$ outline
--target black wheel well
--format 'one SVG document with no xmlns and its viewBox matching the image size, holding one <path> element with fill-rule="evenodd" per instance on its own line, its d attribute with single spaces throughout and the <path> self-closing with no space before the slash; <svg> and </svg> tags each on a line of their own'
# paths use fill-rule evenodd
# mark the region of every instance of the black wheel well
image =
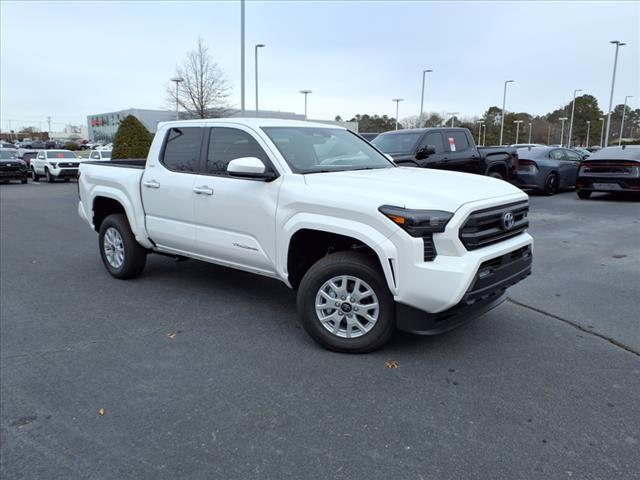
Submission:
<svg viewBox="0 0 640 480">
<path fill-rule="evenodd" d="M 106 217 L 112 214 L 121 213 L 127 213 L 120 202 L 111 198 L 99 196 L 94 199 L 93 208 L 93 223 L 95 231 L 99 231 L 101 224 Z"/>
<path fill-rule="evenodd" d="M 369 246 L 363 242 L 355 238 L 330 232 L 310 229 L 301 229 L 292 236 L 289 245 L 287 262 L 288 276 L 289 281 L 294 289 L 297 289 L 302 279 L 311 266 L 326 255 L 339 251 L 354 250 L 370 255 L 375 258 L 377 264 L 380 265 L 378 257 L 374 250 Z"/>
<path fill-rule="evenodd" d="M 489 165 L 487 168 L 486 174 L 488 174 L 492 172 L 496 172 L 499 173 L 506 179 L 508 175 L 507 168 L 506 164 L 501 162 L 500 162 Z"/>
</svg>

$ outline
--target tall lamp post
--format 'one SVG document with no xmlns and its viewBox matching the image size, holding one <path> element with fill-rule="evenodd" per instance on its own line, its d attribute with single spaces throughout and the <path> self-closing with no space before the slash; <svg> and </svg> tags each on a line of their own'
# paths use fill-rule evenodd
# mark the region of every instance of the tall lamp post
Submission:
<svg viewBox="0 0 640 480">
<path fill-rule="evenodd" d="M 586 147 L 584 148 L 588 148 L 589 147 L 589 143 L 590 125 L 591 121 L 586 121 L 587 126 L 586 143 Z"/>
<path fill-rule="evenodd" d="M 521 124 L 525 121 L 521 120 L 517 120 L 512 123 L 516 124 L 516 133 L 515 144 L 519 143 L 518 142 L 519 134 L 519 130 L 520 124 Z"/>
<path fill-rule="evenodd" d="M 558 119 L 561 121 L 561 138 L 560 145 L 563 146 L 564 146 L 564 124 L 567 119 L 568 121 L 568 118 L 566 117 L 562 117 Z"/>
<path fill-rule="evenodd" d="M 175 98 L 176 96 L 176 106 L 175 108 L 176 120 L 179 120 L 179 83 L 183 82 L 185 80 L 182 78 L 177 76 L 170 79 L 173 83 L 174 81 L 176 85 Z"/>
<path fill-rule="evenodd" d="M 532 122 L 528 122 L 528 143 L 531 144 L 532 140 Z"/>
<path fill-rule="evenodd" d="M 455 115 L 459 114 L 459 112 L 447 112 L 447 114 L 451 115 L 451 126 L 452 128 L 456 125 L 454 123 L 455 119 Z"/>
<path fill-rule="evenodd" d="M 582 91 L 582 89 L 575 89 L 573 93 L 573 97 L 572 108 L 570 124 L 569 130 L 568 143 L 568 148 L 572 147 L 571 146 L 572 136 L 572 129 L 574 116 L 575 108 L 576 93 Z"/>
<path fill-rule="evenodd" d="M 506 98 L 507 84 L 512 82 L 513 84 L 514 80 L 508 80 L 504 82 L 503 104 L 502 106 L 501 119 L 501 123 L 500 136 L 499 143 L 501 147 L 503 144 L 504 118 L 505 119 Z"/>
<path fill-rule="evenodd" d="M 625 43 L 616 40 L 609 43 L 616 45 L 615 51 L 613 72 L 610 97 L 609 108 L 607 114 L 606 134 L 603 147 L 607 147 L 610 134 L 610 121 L 612 106 L 614 92 L 615 80 L 619 47 L 626 45 Z"/>
<path fill-rule="evenodd" d="M 264 44 L 256 44 L 255 47 L 255 108 L 257 113 L 259 109 L 258 104 L 258 49 L 267 46 Z"/>
<path fill-rule="evenodd" d="M 604 117 L 602 117 L 598 120 L 602 123 L 601 134 L 601 138 L 600 145 L 601 149 L 603 147 L 604 131 L 604 125 L 605 127 L 604 119 L 605 121 Z"/>
<path fill-rule="evenodd" d="M 305 121 L 307 118 L 307 98 L 308 94 L 312 93 L 312 91 L 307 89 L 303 89 L 305 90 L 300 90 L 300 93 L 304 95 L 304 111 Z"/>
<path fill-rule="evenodd" d="M 475 122 L 479 125 L 478 136 L 478 145 L 482 145 L 481 137 L 481 133 L 483 125 L 484 120 L 480 120 Z"/>
<path fill-rule="evenodd" d="M 241 110 L 243 114 L 245 110 L 245 0 L 240 0 L 241 14 L 241 60 Z"/>
<path fill-rule="evenodd" d="M 422 80 L 421 101 L 420 115 L 419 119 L 420 123 L 422 122 L 424 102 L 425 82 L 426 73 L 429 73 L 434 71 L 430 69 L 426 69 L 428 70 L 423 70 Z"/>
<path fill-rule="evenodd" d="M 399 103 L 404 100 L 401 98 L 396 98 L 391 100 L 396 103 L 396 117 L 395 130 L 398 130 L 399 120 L 398 121 L 399 111 Z"/>
<path fill-rule="evenodd" d="M 625 116 L 627 103 L 628 98 L 632 98 L 634 96 L 630 95 L 629 96 L 625 96 L 624 104 L 623 108 L 621 124 L 620 130 L 619 145 L 621 145 L 623 134 Z"/>
</svg>

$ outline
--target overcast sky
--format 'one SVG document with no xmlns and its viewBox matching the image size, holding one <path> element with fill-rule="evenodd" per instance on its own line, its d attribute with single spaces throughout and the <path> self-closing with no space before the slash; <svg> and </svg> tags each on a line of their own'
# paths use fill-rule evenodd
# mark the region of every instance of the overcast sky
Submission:
<svg viewBox="0 0 640 480">
<path fill-rule="evenodd" d="M 426 90 L 425 111 L 460 112 L 461 116 L 481 115 L 490 105 L 501 105 L 504 79 L 515 79 L 508 92 L 507 110 L 544 114 L 569 101 L 576 87 L 596 96 L 602 109 L 608 104 L 614 52 L 610 39 L 628 42 L 620 51 L 614 103 L 622 103 L 625 95 L 634 95 L 630 102 L 636 109 L 640 100 L 640 2 L 599 2 L 372 2 L 246 1 L 246 108 L 254 108 L 254 44 L 263 42 L 268 46 L 260 51 L 260 108 L 303 113 L 304 105 L 300 89 L 313 89 L 309 99 L 309 118 L 329 119 L 338 114 L 347 119 L 358 112 L 395 115 L 394 96 L 406 99 L 400 106 L 400 118 L 420 113 L 421 70 L 432 69 Z M 86 123 L 86 115 L 130 108 L 165 108 L 165 88 L 176 67 L 201 35 L 233 87 L 230 104 L 240 106 L 240 1 L 49 2 L 1 1 L 0 126 L 32 125 L 46 127 L 46 117 L 51 115 L 55 131 L 65 122 Z"/>
</svg>

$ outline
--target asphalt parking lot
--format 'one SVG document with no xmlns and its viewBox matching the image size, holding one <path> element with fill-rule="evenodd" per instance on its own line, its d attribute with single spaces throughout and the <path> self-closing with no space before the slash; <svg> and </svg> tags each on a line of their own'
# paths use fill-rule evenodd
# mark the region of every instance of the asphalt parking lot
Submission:
<svg viewBox="0 0 640 480">
<path fill-rule="evenodd" d="M 448 334 L 431 338 L 399 334 L 388 347 L 373 354 L 354 356 L 331 353 L 316 346 L 297 323 L 294 293 L 276 281 L 194 261 L 180 262 L 152 255 L 141 278 L 120 282 L 108 276 L 98 256 L 97 237 L 76 215 L 76 183 L 38 184 L 0 186 L 0 402 L 0 476 L 4 479 L 146 478 L 295 479 L 534 479 L 640 479 L 640 203 L 597 195 L 588 201 L 578 200 L 572 191 L 553 197 L 531 197 L 531 232 L 536 240 L 533 276 L 510 291 L 511 300 L 481 319 Z"/>
</svg>

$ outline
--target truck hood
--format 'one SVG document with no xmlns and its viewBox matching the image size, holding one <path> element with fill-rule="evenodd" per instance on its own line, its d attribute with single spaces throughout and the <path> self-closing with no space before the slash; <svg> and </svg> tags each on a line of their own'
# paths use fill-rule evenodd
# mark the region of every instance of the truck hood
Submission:
<svg viewBox="0 0 640 480">
<path fill-rule="evenodd" d="M 524 200 L 528 196 L 516 187 L 502 180 L 466 173 L 411 167 L 392 168 L 309 174 L 305 175 L 305 180 L 308 186 L 326 191 L 334 190 L 344 198 L 346 192 L 359 198 L 366 197 L 380 205 L 386 204 L 415 209 L 435 209 L 453 212 L 466 203 L 508 196 L 514 197 L 519 194 Z"/>
</svg>

